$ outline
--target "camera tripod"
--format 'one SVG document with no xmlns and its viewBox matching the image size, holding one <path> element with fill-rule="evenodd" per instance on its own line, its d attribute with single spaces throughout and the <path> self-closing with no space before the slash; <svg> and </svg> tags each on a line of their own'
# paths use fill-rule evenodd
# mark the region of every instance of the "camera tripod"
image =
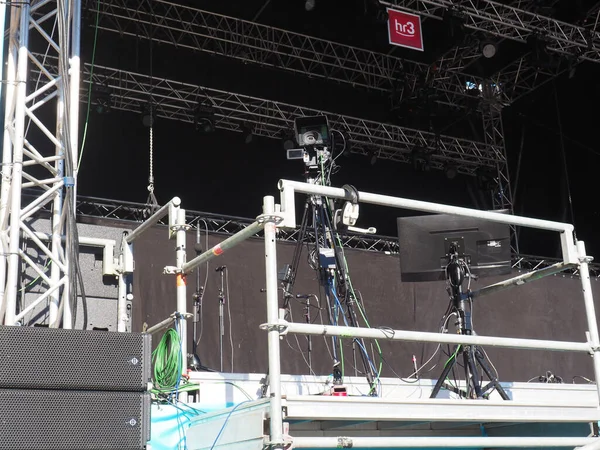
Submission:
<svg viewBox="0 0 600 450">
<path fill-rule="evenodd" d="M 325 293 L 326 309 L 329 322 L 336 325 L 338 320 L 335 311 L 342 311 L 344 323 L 354 327 L 359 327 L 354 295 L 348 283 L 348 277 L 341 244 L 337 239 L 337 230 L 335 206 L 324 197 L 312 195 L 307 199 L 291 264 L 286 266 L 280 280 L 282 281 L 284 294 L 283 309 L 288 310 L 290 306 L 290 300 L 294 298 L 305 298 L 309 296 L 300 294 L 295 296 L 292 293 L 304 245 L 312 241 L 314 246 L 309 255 L 309 265 L 318 273 L 320 286 Z M 354 338 L 352 343 L 355 368 L 357 357 L 356 352 L 358 347 L 359 354 L 370 389 L 370 395 L 376 395 L 376 373 L 366 351 L 366 347 L 363 340 Z M 320 169 L 322 176 L 328 152 L 317 150 L 313 160 L 316 164 L 306 166 L 305 180 L 310 183 L 317 183 Z M 339 338 L 333 336 L 332 347 L 334 386 L 343 384 L 337 347 Z M 311 361 L 312 343 L 309 336 L 307 342 L 308 361 Z M 354 188 L 347 187 L 348 192 Z M 348 196 L 353 198 L 351 191 Z M 305 303 L 306 308 L 311 307 Z"/>
<path fill-rule="evenodd" d="M 442 387 L 455 393 L 463 398 L 480 399 L 485 399 L 489 398 L 490 393 L 496 390 L 503 400 L 510 400 L 508 396 L 498 380 L 497 375 L 488 362 L 484 351 L 479 347 L 472 345 L 458 345 L 446 363 L 443 370 L 432 391 L 430 398 L 435 398 Z M 446 268 L 446 277 L 450 288 L 448 288 L 452 303 L 448 314 L 456 314 L 458 332 L 463 335 L 473 335 L 471 316 L 471 308 L 467 312 L 468 293 L 463 293 L 462 286 L 466 276 L 471 276 L 468 264 L 463 255 L 459 254 L 459 245 L 454 242 L 449 245 L 448 255 L 449 262 Z M 459 357 L 462 357 L 466 388 L 462 389 L 457 386 L 450 385 L 447 380 L 449 375 L 458 363 Z M 482 386 L 481 374 L 485 374 L 489 381 L 486 385 Z"/>
</svg>

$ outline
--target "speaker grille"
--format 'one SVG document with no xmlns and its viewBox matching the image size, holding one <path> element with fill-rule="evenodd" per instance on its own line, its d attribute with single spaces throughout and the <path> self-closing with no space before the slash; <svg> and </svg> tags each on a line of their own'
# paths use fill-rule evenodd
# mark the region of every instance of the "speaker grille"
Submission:
<svg viewBox="0 0 600 450">
<path fill-rule="evenodd" d="M 27 389 L 60 389 L 122 391 L 145 391 L 151 378 L 151 335 L 139 333 L 120 333 L 112 332 L 0 326 L 0 388 Z"/>
<path fill-rule="evenodd" d="M 150 438 L 150 395 L 146 393 L 123 392 L 53 391 L 19 390 L 0 390 L 0 450 L 133 450 L 144 449 Z"/>
</svg>

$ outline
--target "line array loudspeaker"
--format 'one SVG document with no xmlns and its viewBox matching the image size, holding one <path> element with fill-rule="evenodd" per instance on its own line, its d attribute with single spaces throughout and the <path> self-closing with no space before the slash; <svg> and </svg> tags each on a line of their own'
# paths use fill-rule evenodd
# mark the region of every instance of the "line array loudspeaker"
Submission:
<svg viewBox="0 0 600 450">
<path fill-rule="evenodd" d="M 123 333 L 100 331 L 72 330 L 29 327 L 0 326 L 0 388 L 17 389 L 45 389 L 119 391 L 146 391 L 151 380 L 151 335 L 140 333 Z"/>
<path fill-rule="evenodd" d="M 20 390 L 0 389 L 0 450 L 143 450 L 150 438 L 150 394 L 139 392 L 111 392 L 42 390 Z"/>
</svg>

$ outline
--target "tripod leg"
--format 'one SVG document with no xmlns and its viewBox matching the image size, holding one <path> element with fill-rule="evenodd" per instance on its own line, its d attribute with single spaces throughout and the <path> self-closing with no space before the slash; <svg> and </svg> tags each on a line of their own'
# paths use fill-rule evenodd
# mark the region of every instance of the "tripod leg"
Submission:
<svg viewBox="0 0 600 450">
<path fill-rule="evenodd" d="M 480 350 L 476 348 L 474 353 L 477 361 L 486 375 L 490 381 L 486 386 L 482 389 L 484 393 L 488 392 L 491 389 L 495 389 L 499 394 L 503 400 L 510 400 L 510 398 L 506 392 L 501 385 L 495 373 L 491 369 L 485 357 Z"/>
<path fill-rule="evenodd" d="M 452 358 L 448 361 L 443 370 L 432 391 L 430 398 L 436 398 L 441 388 L 444 384 L 449 374 L 452 370 L 457 361 L 455 353 Z"/>
<path fill-rule="evenodd" d="M 476 361 L 474 355 L 473 347 L 468 347 L 464 349 L 463 354 L 464 359 L 466 380 L 467 386 L 472 386 L 473 389 L 477 398 L 483 398 L 483 394 L 476 365 Z M 470 389 L 466 389 L 468 394 Z"/>
</svg>

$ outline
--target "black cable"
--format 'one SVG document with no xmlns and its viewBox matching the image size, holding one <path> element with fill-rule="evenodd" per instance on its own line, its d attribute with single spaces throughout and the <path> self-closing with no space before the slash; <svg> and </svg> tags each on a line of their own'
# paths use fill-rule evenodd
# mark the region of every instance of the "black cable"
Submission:
<svg viewBox="0 0 600 450">
<path fill-rule="evenodd" d="M 513 211 L 516 201 L 520 176 L 522 159 L 523 155 L 525 138 L 525 129 L 523 126 L 521 136 L 519 153 L 517 162 L 517 166 L 515 176 L 515 181 L 513 187 L 512 197 L 513 203 Z"/>
<path fill-rule="evenodd" d="M 565 150 L 563 134 L 562 126 L 562 122 L 560 114 L 558 95 L 555 83 L 553 81 L 554 87 L 554 95 L 556 112 L 559 132 L 560 141 L 560 145 L 563 162 L 564 173 L 571 218 L 571 223 L 575 226 L 575 220 L 573 204 L 570 186 L 569 175 L 568 171 L 566 154 Z M 574 230 L 573 234 L 576 242 L 576 235 Z"/>
</svg>

